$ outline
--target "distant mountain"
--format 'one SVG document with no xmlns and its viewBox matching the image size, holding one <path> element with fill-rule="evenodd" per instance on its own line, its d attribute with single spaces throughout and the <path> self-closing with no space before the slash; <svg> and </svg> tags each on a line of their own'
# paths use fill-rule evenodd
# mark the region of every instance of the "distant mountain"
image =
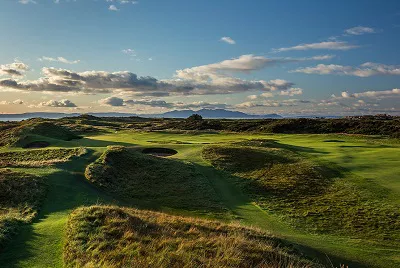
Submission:
<svg viewBox="0 0 400 268">
<path fill-rule="evenodd" d="M 177 110 L 164 113 L 160 114 L 144 114 L 122 113 L 87 113 L 90 115 L 98 117 L 127 117 L 136 116 L 148 118 L 186 118 L 193 114 L 200 114 L 204 118 L 215 119 L 219 118 L 242 119 L 251 119 L 274 118 L 278 119 L 283 117 L 281 115 L 275 114 L 258 115 L 248 114 L 242 112 L 219 109 L 211 110 L 213 109 L 203 109 L 198 111 L 188 110 Z M 0 114 L 0 121 L 18 121 L 33 118 L 38 118 L 57 119 L 65 117 L 76 117 L 82 115 L 79 113 L 56 113 L 38 112 L 33 113 L 13 114 Z"/>
<path fill-rule="evenodd" d="M 273 118 L 283 118 L 277 114 L 269 114 L 261 115 L 247 114 L 242 112 L 226 110 L 222 109 L 202 109 L 197 111 L 189 110 L 177 110 L 168 112 L 158 115 L 148 115 L 149 117 L 153 117 L 176 118 L 186 118 L 193 114 L 198 114 L 205 118 L 210 118 L 208 119 L 216 118 L 220 118 L 243 119 L 250 119 Z"/>
</svg>

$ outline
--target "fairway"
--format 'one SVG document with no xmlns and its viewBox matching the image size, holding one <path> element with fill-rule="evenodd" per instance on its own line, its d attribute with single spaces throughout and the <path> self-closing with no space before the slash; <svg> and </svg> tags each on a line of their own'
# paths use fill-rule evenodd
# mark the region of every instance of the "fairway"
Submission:
<svg viewBox="0 0 400 268">
<path fill-rule="evenodd" d="M 218 219 L 227 222 L 239 222 L 245 225 L 260 228 L 288 242 L 309 255 L 326 263 L 333 262 L 337 267 L 341 262 L 354 267 L 373 266 L 380 267 L 396 267 L 400 264 L 398 243 L 349 237 L 332 234 L 318 234 L 294 227 L 283 219 L 279 213 L 271 213 L 256 204 L 231 181 L 227 173 L 215 169 L 201 157 L 203 147 L 213 145 L 223 145 L 258 139 L 267 139 L 291 148 L 295 152 L 313 162 L 333 167 L 342 172 L 342 180 L 358 184 L 362 188 L 375 193 L 376 198 L 395 206 L 400 204 L 400 143 L 396 140 L 373 137 L 338 135 L 279 135 L 208 133 L 185 133 L 119 131 L 100 135 L 87 136 L 82 139 L 70 141 L 60 141 L 51 147 L 68 148 L 87 147 L 88 153 L 65 163 L 58 164 L 51 168 L 12 168 L 45 177 L 49 188 L 47 197 L 37 219 L 30 225 L 25 225 L 19 233 L 0 254 L 0 262 L 7 267 L 62 267 L 62 253 L 65 236 L 65 227 L 70 211 L 84 205 L 121 205 L 139 208 L 154 208 L 154 204 L 132 200 L 118 200 L 112 195 L 103 190 L 99 190 L 85 179 L 84 172 L 87 165 L 94 162 L 110 145 L 126 146 L 137 148 L 162 147 L 173 149 L 179 152 L 167 158 L 189 163 L 207 180 L 226 209 L 226 213 L 203 213 L 180 208 L 156 208 L 159 210 L 179 215 L 187 215 Z"/>
</svg>

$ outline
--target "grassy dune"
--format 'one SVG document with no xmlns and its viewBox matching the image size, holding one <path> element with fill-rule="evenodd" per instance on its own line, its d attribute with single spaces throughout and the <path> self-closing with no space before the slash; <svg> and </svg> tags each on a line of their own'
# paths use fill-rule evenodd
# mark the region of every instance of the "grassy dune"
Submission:
<svg viewBox="0 0 400 268">
<path fill-rule="evenodd" d="M 5 127 L 0 130 L 0 146 L 11 146 L 22 147 L 27 145 L 31 142 L 36 140 L 40 140 L 41 137 L 62 140 L 67 141 L 78 138 L 80 137 L 69 129 L 60 125 L 56 125 L 54 121 L 45 121 L 41 119 L 32 119 L 24 121 L 17 125 L 11 125 L 7 128 Z"/>
<path fill-rule="evenodd" d="M 78 157 L 83 155 L 87 153 L 87 150 L 84 148 L 76 148 L 72 149 L 57 149 L 35 150 L 13 151 L 4 152 L 0 152 L 0 167 L 42 167 L 66 162 L 70 160 L 74 157 Z"/>
<path fill-rule="evenodd" d="M 157 157 L 144 154 L 137 150 L 123 147 L 111 147 L 103 153 L 101 157 L 95 162 L 88 166 L 85 173 L 87 179 L 107 192 L 111 193 L 119 198 L 126 199 L 134 199 L 155 204 L 159 207 L 167 207 L 208 213 L 212 212 L 217 213 L 223 213 L 225 210 L 208 181 L 206 177 L 196 171 L 192 164 L 185 162 Z"/>
<path fill-rule="evenodd" d="M 315 233 L 335 233 L 362 238 L 369 238 L 383 240 L 390 244 L 400 240 L 400 207 L 390 204 L 383 199 L 376 196 L 377 193 L 370 192 L 362 187 L 363 181 L 355 182 L 342 181 L 340 171 L 313 163 L 308 159 L 295 154 L 288 149 L 284 149 L 278 144 L 265 140 L 259 140 L 245 143 L 257 147 L 210 146 L 203 149 L 203 156 L 215 166 L 232 174 L 234 181 L 262 207 L 274 213 L 280 214 L 294 225 Z"/>
<path fill-rule="evenodd" d="M 16 172 L 6 169 L 0 169 L 0 251 L 4 245 L 18 230 L 21 224 L 30 222 L 37 215 L 37 211 L 44 198 L 46 187 L 42 178 L 24 173 Z"/>
<path fill-rule="evenodd" d="M 180 217 L 147 211 L 116 207 L 104 207 L 97 206 L 80 208 L 74 211 L 70 216 L 67 228 L 67 240 L 64 252 L 64 259 L 67 267 L 320 267 L 317 264 L 301 259 L 297 252 L 280 247 L 279 241 L 257 230 L 234 225 L 223 224 L 219 222 Z"/>
</svg>

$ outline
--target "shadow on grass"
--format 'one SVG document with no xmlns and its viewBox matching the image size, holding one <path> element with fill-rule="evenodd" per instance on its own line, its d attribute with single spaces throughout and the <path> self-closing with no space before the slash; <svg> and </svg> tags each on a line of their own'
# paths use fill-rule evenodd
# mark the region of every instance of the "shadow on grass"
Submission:
<svg viewBox="0 0 400 268">
<path fill-rule="evenodd" d="M 60 253 L 61 241 L 63 237 L 63 229 L 55 231 L 60 233 L 53 238 L 41 237 L 34 225 L 39 224 L 47 220 L 52 213 L 61 213 L 56 216 L 57 220 L 67 217 L 70 211 L 75 208 L 83 205 L 106 204 L 117 204 L 118 202 L 105 194 L 100 192 L 94 187 L 85 181 L 83 174 L 86 165 L 95 160 L 97 157 L 91 150 L 87 155 L 77 158 L 70 162 L 58 165 L 59 171 L 51 174 L 46 177 L 46 181 L 48 186 L 48 193 L 36 219 L 30 224 L 22 225 L 18 233 L 10 242 L 6 244 L 4 249 L 0 254 L 0 267 L 17 267 L 22 263 L 32 258 L 38 258 L 38 251 L 46 255 L 41 254 L 40 258 L 47 259 L 48 267 L 58 267 L 62 256 L 46 256 L 47 254 L 51 255 L 51 252 L 46 252 L 44 248 L 49 246 L 48 244 L 37 244 L 35 242 L 54 243 L 51 247 L 57 248 Z M 52 258 L 54 258 L 54 263 L 50 263 Z"/>
<path fill-rule="evenodd" d="M 236 219 L 242 221 L 246 224 L 251 226 L 260 228 L 268 232 L 275 233 L 283 245 L 297 250 L 311 260 L 317 261 L 327 267 L 339 267 L 343 264 L 353 268 L 358 267 L 362 268 L 368 266 L 345 258 L 332 255 L 315 248 L 309 246 L 302 243 L 291 241 L 293 240 L 282 238 L 289 235 L 294 232 L 288 227 L 272 216 L 267 216 L 267 214 L 258 207 L 254 206 L 250 198 L 236 185 L 232 183 L 233 176 L 227 172 L 218 170 L 212 167 L 197 165 L 196 166 L 199 170 L 208 177 L 215 190 L 222 200 L 232 212 L 235 212 Z"/>
<path fill-rule="evenodd" d="M 50 219 L 49 217 L 65 220 L 72 209 L 80 206 L 100 204 L 121 205 L 142 208 L 160 210 L 162 209 L 162 204 L 156 204 L 149 202 L 144 202 L 137 200 L 123 201 L 107 194 L 91 184 L 84 178 L 84 171 L 87 165 L 95 160 L 99 156 L 90 150 L 87 155 L 76 159 L 70 162 L 58 165 L 59 171 L 49 175 L 47 178 L 48 188 L 48 194 L 40 212 L 33 224 L 22 226 L 18 235 L 5 248 L 0 254 L 0 266 L 5 267 L 18 267 L 22 263 L 41 260 L 47 264 L 47 267 L 54 267 L 61 266 L 62 262 L 62 240 L 64 236 L 64 227 L 63 222 L 58 230 L 50 230 L 50 232 L 55 232 L 50 239 L 39 232 L 34 225 Z M 211 167 L 205 167 L 194 163 L 194 167 L 202 173 L 210 182 L 216 192 L 221 198 L 224 203 L 233 211 L 239 208 L 249 205 L 251 210 L 257 208 L 251 205 L 250 200 L 246 197 L 233 185 L 225 180 L 223 175 L 218 171 Z M 324 253 L 309 247 L 288 241 L 283 242 L 288 245 L 292 244 L 311 257 L 319 259 L 323 263 L 329 264 Z M 351 264 L 351 267 L 363 267 L 362 265 L 346 260 L 331 256 L 328 258 L 338 267 L 340 263 Z M 263 219 L 260 218 L 255 222 L 258 227 L 263 227 Z M 52 252 L 47 252 L 45 248 L 57 248 Z M 106 144 L 110 146 L 110 142 L 101 142 L 102 145 Z M 256 217 L 260 217 L 261 211 L 255 214 Z M 121 145 L 121 143 L 114 143 L 114 145 Z M 99 143 L 95 143 L 100 147 Z"/>
<path fill-rule="evenodd" d="M 50 145 L 55 146 L 68 148 L 73 147 L 88 147 L 97 148 L 111 146 L 123 146 L 130 147 L 128 146 L 133 146 L 136 144 L 123 142 L 102 140 L 91 139 L 90 137 L 85 137 L 78 140 L 66 141 L 62 141 L 54 142 Z"/>
<path fill-rule="evenodd" d="M 62 266 L 62 241 L 64 237 L 64 225 L 70 212 L 74 209 L 81 206 L 100 205 L 118 205 L 143 209 L 148 209 L 165 211 L 163 204 L 152 202 L 148 200 L 126 199 L 120 198 L 115 195 L 110 195 L 88 182 L 84 176 L 86 166 L 97 159 L 99 155 L 89 149 L 89 153 L 81 157 L 76 158 L 69 162 L 57 165 L 58 171 L 46 176 L 46 180 L 48 187 L 48 193 L 39 213 L 35 220 L 30 224 L 26 224 L 22 225 L 17 234 L 13 238 L 13 240 L 8 242 L 0 253 L 0 267 L 18 267 L 23 263 L 28 263 L 31 267 L 33 262 L 37 267 L 58 267 Z M 47 221 L 51 229 L 43 234 L 38 226 Z M 99 142 L 95 141 L 97 146 L 103 145 L 122 145 L 120 143 Z M 61 225 L 53 226 L 50 221 L 61 221 Z M 169 161 L 174 160 L 162 159 Z M 38 261 L 41 265 L 37 265 Z"/>
<path fill-rule="evenodd" d="M 127 147 L 135 145 L 136 144 L 131 143 L 121 142 L 116 141 L 98 140 L 87 138 L 83 138 L 80 140 L 74 142 L 80 146 L 89 147 L 98 147 L 117 146 L 127 146 Z"/>
<path fill-rule="evenodd" d="M 281 143 L 274 139 L 254 139 L 241 142 L 235 143 L 235 144 L 244 146 L 263 147 L 268 148 L 272 148 L 285 149 L 293 152 L 302 153 L 323 154 L 329 154 L 329 152 L 321 151 L 319 151 L 315 149 L 310 147 L 298 146 L 286 144 Z"/>
</svg>

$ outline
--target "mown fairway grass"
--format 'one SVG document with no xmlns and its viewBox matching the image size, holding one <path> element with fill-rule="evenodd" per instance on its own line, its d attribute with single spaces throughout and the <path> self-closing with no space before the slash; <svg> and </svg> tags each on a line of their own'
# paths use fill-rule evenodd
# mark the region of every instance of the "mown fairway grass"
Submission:
<svg viewBox="0 0 400 268">
<path fill-rule="evenodd" d="M 185 134 L 173 133 L 151 133 L 126 131 L 122 132 L 86 137 L 80 140 L 68 141 L 56 141 L 50 139 L 52 146 L 67 147 L 86 147 L 93 152 L 72 161 L 53 168 L 27 169 L 15 169 L 46 177 L 49 190 L 46 200 L 36 221 L 30 225 L 26 225 L 20 233 L 0 254 L 0 263 L 6 267 L 62 267 L 62 250 L 65 234 L 65 227 L 69 213 L 74 209 L 82 205 L 105 204 L 121 204 L 86 181 L 83 174 L 87 165 L 95 160 L 110 145 L 135 146 L 151 146 L 172 148 L 180 152 L 170 158 L 189 161 L 195 164 L 196 169 L 207 177 L 210 183 L 226 205 L 234 215 L 234 220 L 238 220 L 244 224 L 261 228 L 289 241 L 301 245 L 301 249 L 312 255 L 322 258 L 326 252 L 338 267 L 339 263 L 360 264 L 381 267 L 398 267 L 400 263 L 400 251 L 398 247 L 367 240 L 329 234 L 318 235 L 295 229 L 286 224 L 279 216 L 262 210 L 252 203 L 238 188 L 231 184 L 225 174 L 216 170 L 200 157 L 204 146 L 243 141 L 250 139 L 273 139 L 282 144 L 291 146 L 315 162 L 334 166 L 342 171 L 344 179 L 356 181 L 360 178 L 367 178 L 369 182 L 363 186 L 379 193 L 385 192 L 384 199 L 395 204 L 400 202 L 400 165 L 399 161 L 400 145 L 398 141 L 379 138 L 370 138 L 342 135 L 276 135 L 210 134 L 189 133 Z M 173 212 L 185 214 L 185 212 L 175 211 Z"/>
</svg>

